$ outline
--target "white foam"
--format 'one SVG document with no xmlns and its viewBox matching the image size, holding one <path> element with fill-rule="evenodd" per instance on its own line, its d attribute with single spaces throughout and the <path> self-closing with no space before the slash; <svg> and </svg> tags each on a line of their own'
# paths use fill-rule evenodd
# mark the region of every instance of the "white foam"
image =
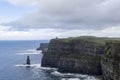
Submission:
<svg viewBox="0 0 120 80">
<path fill-rule="evenodd" d="M 63 78 L 60 80 L 81 80 L 78 78 Z"/>
<path fill-rule="evenodd" d="M 36 55 L 41 54 L 42 51 L 38 51 L 34 49 L 28 49 L 24 51 L 23 51 L 17 54 L 22 55 Z"/>
<path fill-rule="evenodd" d="M 87 77 L 89 75 L 84 75 L 71 73 L 61 73 L 57 71 L 55 71 L 51 73 L 52 75 L 57 76 L 68 76 L 81 77 Z"/>
<path fill-rule="evenodd" d="M 40 67 L 41 69 L 48 70 L 57 70 L 57 68 L 45 67 Z"/>
<path fill-rule="evenodd" d="M 84 78 L 84 80 L 100 80 L 94 77 L 95 76 L 84 75 L 80 74 L 68 73 L 61 73 L 57 71 L 55 71 L 51 73 L 52 75 L 57 76 L 66 77 L 67 76 L 76 77 L 74 78 L 64 78 L 61 80 L 81 80 L 78 78 Z"/>
<path fill-rule="evenodd" d="M 34 49 L 28 49 L 25 51 L 32 52 L 37 51 Z"/>
<path fill-rule="evenodd" d="M 33 64 L 29 65 L 25 64 L 18 64 L 14 66 L 19 67 L 25 67 L 30 66 L 31 67 L 38 68 L 46 70 L 57 70 L 57 68 L 44 67 L 41 67 L 41 64 Z"/>
<path fill-rule="evenodd" d="M 67 80 L 81 80 L 78 78 L 70 78 Z"/>
<path fill-rule="evenodd" d="M 89 76 L 84 79 L 85 80 L 101 80 L 99 79 L 98 79 L 92 76 Z"/>
<path fill-rule="evenodd" d="M 57 76 L 63 76 L 65 75 L 57 71 L 55 71 L 51 73 L 52 75 Z"/>
<path fill-rule="evenodd" d="M 25 67 L 29 66 L 30 67 L 34 67 L 38 68 L 39 67 L 40 69 L 40 64 L 33 64 L 29 65 L 25 64 L 18 64 L 14 66 L 19 67 Z"/>
</svg>

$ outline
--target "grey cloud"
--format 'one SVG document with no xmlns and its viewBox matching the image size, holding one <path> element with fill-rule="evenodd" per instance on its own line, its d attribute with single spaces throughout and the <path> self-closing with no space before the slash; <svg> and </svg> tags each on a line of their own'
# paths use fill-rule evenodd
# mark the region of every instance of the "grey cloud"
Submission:
<svg viewBox="0 0 120 80">
<path fill-rule="evenodd" d="M 119 26 L 120 24 L 120 4 L 119 6 L 120 2 L 119 0 L 34 0 L 37 2 L 36 7 L 37 11 L 22 17 L 22 18 L 16 21 L 11 22 L 9 23 L 5 23 L 5 25 L 8 25 L 14 27 L 12 28 L 21 29 L 19 28 L 23 29 L 38 28 L 45 28 L 62 29 L 92 29 L 102 29 L 106 27 L 115 26 Z"/>
</svg>

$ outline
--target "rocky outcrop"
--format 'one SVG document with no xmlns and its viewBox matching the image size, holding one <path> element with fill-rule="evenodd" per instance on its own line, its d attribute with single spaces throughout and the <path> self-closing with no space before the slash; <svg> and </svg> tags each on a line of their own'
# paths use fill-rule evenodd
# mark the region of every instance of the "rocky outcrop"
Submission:
<svg viewBox="0 0 120 80">
<path fill-rule="evenodd" d="M 105 52 L 102 58 L 102 63 L 101 61 L 102 67 L 104 80 L 120 80 L 120 42 L 118 41 L 109 41 L 111 42 L 107 42 L 105 48 Z"/>
<path fill-rule="evenodd" d="M 60 56 L 55 54 L 52 54 L 44 53 L 42 60 L 42 62 L 41 66 L 47 67 L 51 67 L 58 68 L 58 65 Z"/>
<path fill-rule="evenodd" d="M 104 50 L 104 44 L 95 42 L 96 41 L 92 41 L 83 39 L 74 39 L 72 40 L 73 46 L 73 52 L 79 54 L 83 53 L 84 54 L 96 55 L 100 55 L 103 54 Z"/>
<path fill-rule="evenodd" d="M 101 74 L 101 72 L 100 59 L 97 59 L 98 57 L 100 58 L 101 56 L 100 55 L 103 53 L 104 49 L 103 51 L 104 47 L 103 44 L 92 41 L 91 41 L 84 39 L 79 39 L 81 38 L 77 39 L 70 38 L 66 39 L 52 39 L 49 44 L 48 49 L 48 51 L 43 55 L 42 62 L 42 66 L 52 67 L 56 67 L 59 68 L 59 71 L 64 72 L 82 73 L 87 74 Z M 82 68 L 84 67 L 85 69 Z M 97 58 L 96 57 L 97 55 Z"/>
<path fill-rule="evenodd" d="M 59 67 L 58 68 L 60 69 L 57 69 L 61 72 L 65 72 L 76 73 L 84 74 L 95 75 L 101 75 L 102 73 L 100 62 L 100 58 L 98 61 L 98 58 L 97 60 L 95 56 L 87 55 L 87 58 L 89 59 L 78 58 L 80 59 L 74 58 L 60 58 L 59 63 Z"/>
<path fill-rule="evenodd" d="M 59 38 L 53 39 L 51 40 L 48 46 L 48 50 L 45 51 L 42 59 L 42 63 L 41 65 L 45 67 L 56 67 L 61 72 L 67 72 L 84 74 L 97 75 L 103 75 L 104 79 L 105 80 L 120 80 L 120 42 L 118 41 L 113 41 L 115 40 L 112 38 L 105 38 L 87 37 L 76 37 L 78 38 L 74 38 L 58 39 Z M 110 41 L 107 40 L 112 40 L 112 42 Z M 116 40 L 118 40 L 119 39 L 114 39 Z M 102 59 L 102 61 L 100 60 Z M 102 55 L 102 58 L 101 57 Z"/>
<path fill-rule="evenodd" d="M 60 56 L 64 54 L 68 54 L 71 53 L 72 47 L 71 49 L 70 42 L 68 41 L 63 42 L 62 40 L 56 39 L 52 39 L 49 44 L 48 46 L 48 50 L 44 53 L 42 60 L 42 65 L 41 63 L 42 66 L 51 67 L 58 67 Z"/>
<path fill-rule="evenodd" d="M 28 55 L 27 57 L 26 64 L 29 65 L 30 65 L 30 59 Z"/>
<path fill-rule="evenodd" d="M 38 47 L 37 50 L 43 50 L 47 48 L 48 48 L 48 43 L 40 43 L 39 49 Z"/>
</svg>

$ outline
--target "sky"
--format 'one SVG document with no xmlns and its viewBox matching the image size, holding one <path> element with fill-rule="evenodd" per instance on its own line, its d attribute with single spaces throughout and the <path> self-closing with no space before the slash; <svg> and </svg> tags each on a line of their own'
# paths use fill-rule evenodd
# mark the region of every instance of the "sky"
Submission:
<svg viewBox="0 0 120 80">
<path fill-rule="evenodd" d="M 54 38 L 56 37 L 61 38 L 68 37 L 85 36 L 89 36 L 108 37 L 120 37 L 120 0 L 0 0 L 0 40 L 44 40 Z"/>
</svg>

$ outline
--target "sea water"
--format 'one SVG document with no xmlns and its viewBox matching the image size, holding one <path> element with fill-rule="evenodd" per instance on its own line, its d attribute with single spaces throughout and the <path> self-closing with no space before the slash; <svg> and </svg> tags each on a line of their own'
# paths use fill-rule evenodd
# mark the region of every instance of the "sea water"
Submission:
<svg viewBox="0 0 120 80">
<path fill-rule="evenodd" d="M 49 42 L 47 41 L 0 41 L 0 80 L 100 80 L 98 79 L 94 76 L 85 75 L 79 74 L 63 73 L 58 72 L 56 68 L 45 67 L 41 67 L 41 60 L 43 53 L 42 55 L 41 51 L 36 51 L 36 48 L 39 47 L 39 44 L 45 42 Z M 30 66 L 29 66 L 24 63 L 26 63 L 26 59 L 28 55 L 30 56 L 31 64 Z"/>
</svg>

